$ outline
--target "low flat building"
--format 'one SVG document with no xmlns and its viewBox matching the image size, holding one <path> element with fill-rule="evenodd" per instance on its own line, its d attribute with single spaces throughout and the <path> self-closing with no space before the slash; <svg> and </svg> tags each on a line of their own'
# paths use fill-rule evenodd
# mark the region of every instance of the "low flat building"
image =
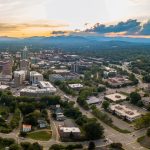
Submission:
<svg viewBox="0 0 150 150">
<path fill-rule="evenodd" d="M 8 90 L 10 87 L 7 85 L 1 85 L 0 83 L 0 91 Z"/>
<path fill-rule="evenodd" d="M 68 86 L 73 89 L 79 89 L 83 88 L 83 85 L 79 83 L 77 84 L 69 84 Z"/>
<path fill-rule="evenodd" d="M 87 104 L 91 105 L 92 104 L 96 104 L 101 103 L 101 100 L 98 98 L 94 96 L 90 96 L 92 97 L 89 97 L 87 101 L 86 100 Z"/>
<path fill-rule="evenodd" d="M 51 74 L 50 76 L 49 74 L 49 79 L 51 82 L 60 81 L 64 81 L 65 79 L 62 75 L 58 74 Z"/>
<path fill-rule="evenodd" d="M 61 138 L 70 138 L 72 136 L 75 138 L 79 138 L 81 134 L 81 132 L 79 128 L 77 127 L 67 127 L 59 126 L 59 129 L 58 130 Z"/>
<path fill-rule="evenodd" d="M 53 91 L 56 91 L 56 89 L 50 82 L 44 81 L 39 81 L 39 83 L 38 84 L 41 89 L 49 89 Z"/>
<path fill-rule="evenodd" d="M 66 69 L 54 69 L 53 72 L 57 74 L 66 74 L 70 73 L 70 71 Z"/>
<path fill-rule="evenodd" d="M 107 101 L 108 100 L 112 102 L 116 102 L 114 103 L 120 102 L 126 100 L 127 96 L 119 93 L 115 93 L 113 94 L 107 95 L 104 97 Z"/>
<path fill-rule="evenodd" d="M 116 105 L 110 105 L 110 107 L 109 108 L 112 113 L 117 115 L 118 116 L 131 122 L 140 117 L 141 117 L 141 115 L 137 110 L 131 109 L 127 107 L 124 105 L 114 104 Z"/>
<path fill-rule="evenodd" d="M 56 90 L 54 87 L 53 89 L 51 88 L 41 89 L 35 86 L 29 86 L 25 88 L 20 91 L 20 96 L 25 96 L 36 97 L 49 96 L 53 95 L 56 91 Z"/>
</svg>

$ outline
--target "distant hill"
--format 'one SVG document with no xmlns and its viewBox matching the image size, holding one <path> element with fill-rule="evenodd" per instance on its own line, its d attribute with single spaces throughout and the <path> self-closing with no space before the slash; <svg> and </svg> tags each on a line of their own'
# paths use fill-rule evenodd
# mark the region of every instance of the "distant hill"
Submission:
<svg viewBox="0 0 150 150">
<path fill-rule="evenodd" d="M 69 36 L 61 36 L 41 37 L 34 37 L 21 39 L 17 38 L 5 37 L 0 37 L 0 50 L 5 50 L 3 49 L 12 50 L 17 50 L 24 47 L 25 45 L 29 47 L 34 50 L 49 49 L 54 49 L 52 48 L 65 50 L 69 51 L 74 50 L 78 51 L 85 50 L 99 50 L 114 49 L 135 48 L 145 46 L 150 48 L 150 39 L 138 38 L 114 37 L 116 38 L 109 37 L 91 36 L 71 35 L 67 35 Z"/>
</svg>

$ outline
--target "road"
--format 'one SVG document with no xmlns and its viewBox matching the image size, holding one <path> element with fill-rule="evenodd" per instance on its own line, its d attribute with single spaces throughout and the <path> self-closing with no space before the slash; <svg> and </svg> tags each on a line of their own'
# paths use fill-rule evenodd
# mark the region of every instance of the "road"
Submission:
<svg viewBox="0 0 150 150">
<path fill-rule="evenodd" d="M 117 131 L 104 123 L 100 121 L 99 121 L 104 128 L 104 133 L 105 137 L 109 139 L 113 142 L 120 142 L 122 143 L 124 148 L 127 150 L 146 150 L 146 148 L 142 147 L 141 146 L 136 140 L 140 137 L 145 135 L 146 131 L 145 129 L 136 131 L 128 134 L 124 134 Z M 92 116 L 94 115 L 89 111 L 84 110 L 82 107 L 80 107 L 76 101 L 77 99 L 77 97 L 75 97 L 67 96 L 70 97 L 70 101 L 74 101 L 75 102 L 75 106 L 79 108 L 83 115 L 85 115 L 90 118 L 92 118 L 96 116 Z M 59 96 L 61 96 L 63 98 L 64 93 L 60 90 L 58 90 Z M 101 146 L 99 142 L 95 141 L 95 142 L 97 146 Z"/>
</svg>

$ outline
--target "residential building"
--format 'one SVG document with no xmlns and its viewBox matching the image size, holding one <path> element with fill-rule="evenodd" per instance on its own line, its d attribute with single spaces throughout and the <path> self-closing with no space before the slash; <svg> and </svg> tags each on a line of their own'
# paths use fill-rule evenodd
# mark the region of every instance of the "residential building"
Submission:
<svg viewBox="0 0 150 150">
<path fill-rule="evenodd" d="M 46 128 L 48 126 L 46 120 L 44 119 L 38 119 L 38 126 L 41 128 Z"/>
<path fill-rule="evenodd" d="M 143 96 L 142 101 L 145 107 L 149 107 L 150 105 L 150 97 L 144 97 Z"/>
<path fill-rule="evenodd" d="M 22 127 L 22 131 L 25 132 L 30 132 L 32 128 L 32 126 L 30 125 L 23 124 Z"/>
<path fill-rule="evenodd" d="M 81 134 L 81 132 L 79 128 L 77 127 L 67 127 L 59 126 L 58 129 L 59 133 L 61 138 L 70 138 L 72 136 L 75 138 L 79 138 Z"/>
<path fill-rule="evenodd" d="M 60 105 L 56 105 L 56 106 L 55 112 L 56 118 L 57 121 L 61 121 L 65 120 L 65 117 L 61 108 L 60 109 Z"/>
</svg>

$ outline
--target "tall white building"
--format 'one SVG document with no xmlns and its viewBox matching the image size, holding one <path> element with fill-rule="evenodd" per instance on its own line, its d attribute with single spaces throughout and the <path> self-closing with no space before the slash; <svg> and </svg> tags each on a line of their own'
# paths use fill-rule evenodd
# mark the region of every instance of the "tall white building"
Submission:
<svg viewBox="0 0 150 150">
<path fill-rule="evenodd" d="M 30 74 L 30 83 L 33 84 L 38 84 L 40 82 L 38 81 L 43 81 L 43 75 L 35 71 L 31 71 Z"/>
<path fill-rule="evenodd" d="M 26 46 L 25 47 L 21 52 L 21 59 L 28 59 L 28 50 Z"/>
</svg>

